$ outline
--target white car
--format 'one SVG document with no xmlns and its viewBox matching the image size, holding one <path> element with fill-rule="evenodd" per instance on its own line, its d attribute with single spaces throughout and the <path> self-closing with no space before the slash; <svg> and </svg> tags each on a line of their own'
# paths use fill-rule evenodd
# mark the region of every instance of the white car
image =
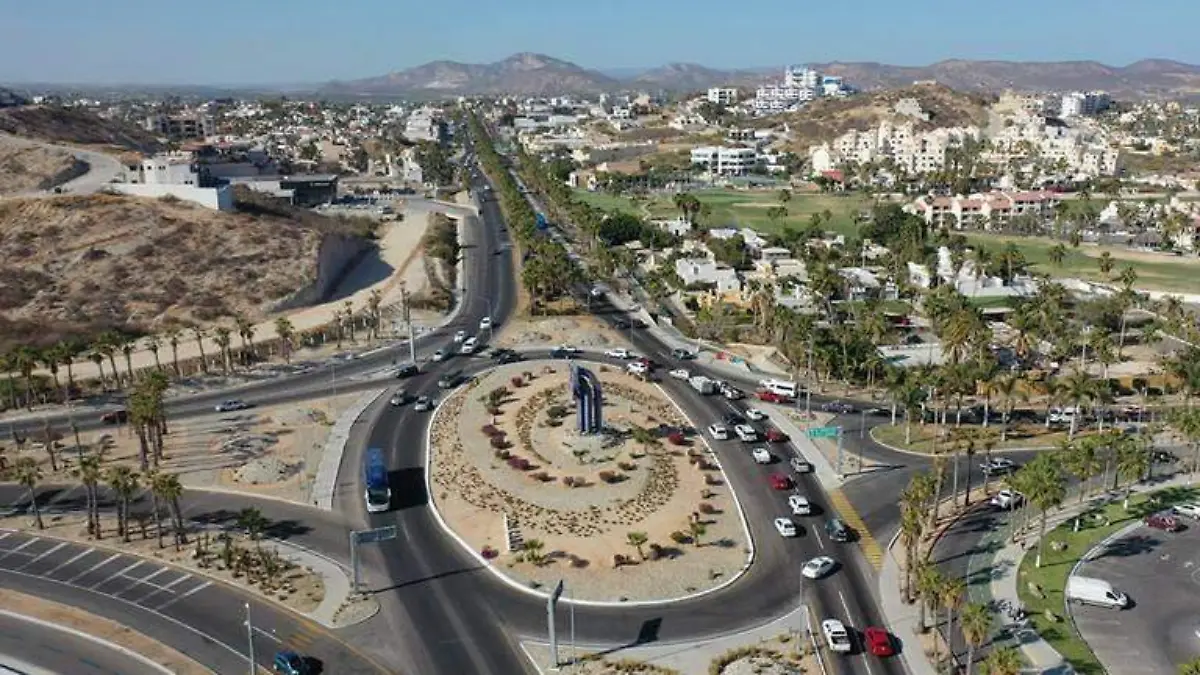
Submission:
<svg viewBox="0 0 1200 675">
<path fill-rule="evenodd" d="M 789 507 L 794 515 L 811 515 L 812 511 L 812 503 L 805 497 L 800 495 L 794 494 L 789 496 L 788 501 Z"/>
<path fill-rule="evenodd" d="M 672 378 L 685 381 L 690 379 L 691 375 L 689 371 L 681 368 L 669 371 L 668 375 Z"/>
<path fill-rule="evenodd" d="M 631 359 L 635 357 L 631 352 L 623 348 L 613 348 L 615 349 L 610 349 L 605 352 L 605 356 L 617 359 Z"/>
<path fill-rule="evenodd" d="M 812 579 L 818 579 L 824 577 L 832 570 L 836 563 L 833 558 L 826 556 L 820 556 L 806 562 L 802 569 L 802 575 L 807 578 Z"/>
<path fill-rule="evenodd" d="M 638 375 L 644 375 L 648 373 L 648 366 L 643 362 L 637 361 L 628 364 L 626 367 L 627 371 L 631 374 Z"/>
<path fill-rule="evenodd" d="M 755 408 L 751 408 L 746 410 L 745 416 L 752 421 L 761 421 L 767 419 L 767 414 L 762 410 Z"/>
<path fill-rule="evenodd" d="M 468 338 L 461 344 L 460 353 L 466 355 L 474 354 L 478 345 L 477 339 L 473 336 Z"/>
<path fill-rule="evenodd" d="M 841 621 L 834 619 L 826 619 L 821 622 L 822 632 L 830 650 L 839 653 L 847 653 L 852 651 L 852 644 L 848 631 Z"/>
<path fill-rule="evenodd" d="M 734 430 L 739 439 L 744 442 L 754 442 L 758 440 L 758 433 L 753 427 L 744 424 L 740 424 L 736 426 Z"/>
<path fill-rule="evenodd" d="M 455 333 L 453 338 L 455 343 L 461 343 L 467 339 L 468 335 L 465 330 L 460 330 Z"/>
<path fill-rule="evenodd" d="M 714 423 L 708 427 L 708 431 L 711 437 L 716 440 L 728 440 L 729 436 L 728 428 L 724 424 Z"/>
<path fill-rule="evenodd" d="M 797 529 L 794 523 L 789 518 L 783 517 L 774 519 L 774 525 L 776 529 L 782 537 L 797 537 Z"/>
<path fill-rule="evenodd" d="M 1172 509 L 1173 513 L 1193 519 L 1200 519 L 1200 503 L 1187 503 L 1174 506 Z"/>
<path fill-rule="evenodd" d="M 247 409 L 249 406 L 241 400 L 228 400 L 220 403 L 215 406 L 215 412 L 227 412 Z"/>
<path fill-rule="evenodd" d="M 1024 498 L 1022 494 L 1013 490 L 1005 489 L 997 493 L 989 502 L 994 506 L 1003 509 L 1012 509 L 1020 506 Z"/>
<path fill-rule="evenodd" d="M 557 347 L 558 350 L 566 354 L 571 355 L 577 355 L 583 352 L 581 349 L 575 346 L 567 344 L 565 344 Z"/>
<path fill-rule="evenodd" d="M 438 349 L 433 353 L 432 357 L 432 361 L 437 362 L 441 362 L 445 360 L 448 355 L 445 349 Z"/>
<path fill-rule="evenodd" d="M 759 464 L 770 464 L 772 460 L 772 457 L 769 451 L 764 448 L 760 447 L 752 450 L 752 456 L 755 462 Z"/>
<path fill-rule="evenodd" d="M 479 324 L 479 328 L 482 332 L 482 330 L 487 330 L 492 328 L 492 321 L 491 317 L 484 316 L 481 320 Z"/>
</svg>

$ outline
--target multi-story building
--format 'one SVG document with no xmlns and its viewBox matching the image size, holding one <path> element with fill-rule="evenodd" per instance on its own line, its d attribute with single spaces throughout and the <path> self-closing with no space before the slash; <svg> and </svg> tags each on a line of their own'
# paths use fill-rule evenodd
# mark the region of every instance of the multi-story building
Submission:
<svg viewBox="0 0 1200 675">
<path fill-rule="evenodd" d="M 1047 191 L 1018 192 L 995 192 L 979 193 L 966 196 L 958 195 L 954 196 L 920 197 L 905 209 L 925 219 L 926 223 L 939 227 L 961 229 L 969 225 L 989 230 L 993 223 L 1000 225 L 1013 218 L 1027 215 L 1042 218 L 1051 218 L 1059 199 L 1058 194 Z"/>
<path fill-rule="evenodd" d="M 707 101 L 716 105 L 729 106 L 736 104 L 740 95 L 736 88 L 713 87 L 708 89 L 706 97 Z"/>
<path fill-rule="evenodd" d="M 944 166 L 947 149 L 961 145 L 969 138 L 978 138 L 981 132 L 975 127 L 937 129 L 929 132 L 917 133 L 912 122 L 897 124 L 884 120 L 876 128 L 863 131 L 852 130 L 835 139 L 832 144 L 824 144 L 810 148 L 810 163 L 816 173 L 830 170 L 843 163 L 862 164 L 890 160 L 901 170 L 912 175 L 939 171 Z"/>
<path fill-rule="evenodd" d="M 693 165 L 701 165 L 707 168 L 712 174 L 728 176 L 744 175 L 753 169 L 759 162 L 759 154 L 754 148 L 736 148 L 712 146 L 705 146 L 692 149 L 691 154 L 691 161 Z"/>
<path fill-rule="evenodd" d="M 407 120 L 403 134 L 409 141 L 419 141 L 440 142 L 444 136 L 444 127 L 442 123 L 436 116 L 436 112 L 429 108 L 421 108 L 413 112 Z"/>
<path fill-rule="evenodd" d="M 1084 116 L 1095 115 L 1108 109 L 1111 105 L 1111 97 L 1104 91 L 1092 91 L 1090 92 L 1073 92 L 1063 95 L 1061 104 L 1060 115 L 1065 118 L 1077 116 Z"/>
<path fill-rule="evenodd" d="M 145 128 L 149 131 L 172 140 L 201 139 L 211 136 L 215 134 L 215 125 L 212 117 L 198 112 L 184 112 L 173 114 L 160 113 L 148 116 L 144 123 Z"/>
<path fill-rule="evenodd" d="M 810 68 L 793 66 L 785 70 L 784 86 L 801 89 L 816 90 L 822 86 L 823 82 L 820 73 Z"/>
</svg>

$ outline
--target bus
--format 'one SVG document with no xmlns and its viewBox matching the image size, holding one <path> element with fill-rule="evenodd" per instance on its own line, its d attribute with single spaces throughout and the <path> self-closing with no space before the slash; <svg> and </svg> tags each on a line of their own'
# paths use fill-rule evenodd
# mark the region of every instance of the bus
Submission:
<svg viewBox="0 0 1200 675">
<path fill-rule="evenodd" d="M 392 498 L 387 467 L 381 448 L 369 448 L 364 459 L 364 478 L 366 507 L 368 512 L 373 513 L 386 512 L 390 507 Z"/>
</svg>

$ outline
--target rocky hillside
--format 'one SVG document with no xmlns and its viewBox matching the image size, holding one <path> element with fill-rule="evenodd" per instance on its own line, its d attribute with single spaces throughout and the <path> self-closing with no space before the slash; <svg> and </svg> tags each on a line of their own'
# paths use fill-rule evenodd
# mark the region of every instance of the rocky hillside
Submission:
<svg viewBox="0 0 1200 675">
<path fill-rule="evenodd" d="M 405 70 L 358 80 L 331 83 L 322 89 L 323 93 L 345 95 L 384 96 L 413 95 L 518 94 L 539 95 L 565 93 L 595 93 L 612 89 L 617 85 L 617 81 L 602 74 L 565 61 L 535 53 L 519 53 L 498 62 L 485 64 L 470 64 L 451 61 L 435 61 Z"/>
<path fill-rule="evenodd" d="M 328 251 L 353 252 L 367 245 L 353 223 L 308 213 L 302 219 L 293 217 L 288 207 L 267 202 L 240 203 L 240 212 L 220 213 L 175 200 L 96 195 L 0 201 L 0 307 L 0 352 L 17 343 L 47 344 L 70 335 L 86 336 L 109 326 L 144 331 L 171 323 L 206 322 L 238 313 L 257 320 L 300 293 L 309 292 L 319 277 L 329 277 Z"/>
<path fill-rule="evenodd" d="M 92 147 L 98 150 L 121 152 L 131 151 L 146 154 L 159 150 L 159 142 L 152 134 L 137 127 L 123 122 L 102 118 L 85 109 L 30 105 L 0 109 L 0 132 L 55 143 Z"/>
<path fill-rule="evenodd" d="M 987 107 L 992 100 L 981 95 L 959 92 L 941 85 L 916 85 L 905 88 L 861 94 L 841 99 L 820 99 L 804 107 L 801 111 L 784 116 L 793 136 L 788 149 L 804 154 L 810 146 L 831 141 L 851 129 L 864 130 L 876 127 L 883 119 L 899 122 L 912 121 L 919 130 L 970 125 L 981 126 L 987 125 Z M 915 99 L 929 116 L 928 121 L 918 120 L 908 116 L 898 115 L 894 112 L 895 103 L 906 98 Z"/>
<path fill-rule="evenodd" d="M 71 174 L 76 171 L 77 163 L 72 154 L 64 149 L 33 145 L 11 137 L 0 135 L 0 197 L 25 193 L 45 189 L 60 182 L 60 178 Z"/>
</svg>

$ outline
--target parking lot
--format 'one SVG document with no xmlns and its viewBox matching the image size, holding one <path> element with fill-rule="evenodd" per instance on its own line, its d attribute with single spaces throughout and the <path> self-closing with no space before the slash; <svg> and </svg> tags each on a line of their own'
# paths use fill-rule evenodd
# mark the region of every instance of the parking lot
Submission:
<svg viewBox="0 0 1200 675">
<path fill-rule="evenodd" d="M 1127 594 L 1131 601 L 1131 608 L 1117 611 L 1098 607 L 1072 605 L 1070 610 L 1080 632 L 1108 672 L 1126 675 L 1175 675 L 1179 664 L 1200 656 L 1200 522 L 1184 518 L 1185 530 L 1170 534 L 1141 524 L 1125 531 L 1109 542 L 1103 551 L 1081 566 L 1078 574 L 1108 580 L 1118 590 Z"/>
</svg>

